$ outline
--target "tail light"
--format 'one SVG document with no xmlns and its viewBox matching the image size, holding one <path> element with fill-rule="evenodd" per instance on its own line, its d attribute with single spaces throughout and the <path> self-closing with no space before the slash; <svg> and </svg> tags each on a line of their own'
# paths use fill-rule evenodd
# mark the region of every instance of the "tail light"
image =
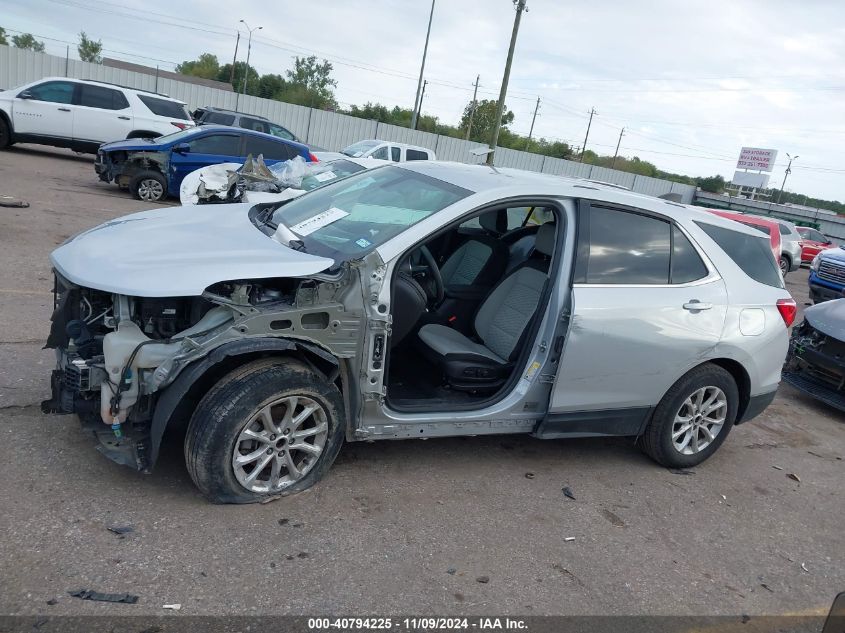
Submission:
<svg viewBox="0 0 845 633">
<path fill-rule="evenodd" d="M 175 126 L 181 130 L 183 130 L 191 126 L 187 123 L 171 121 L 171 125 Z"/>
<path fill-rule="evenodd" d="M 787 299 L 780 299 L 776 301 L 776 306 L 786 326 L 789 327 L 794 323 L 797 312 L 797 305 L 794 299 L 791 298 Z"/>
<path fill-rule="evenodd" d="M 309 152 L 309 161 L 314 163 L 319 162 L 319 160 L 313 153 Z"/>
</svg>

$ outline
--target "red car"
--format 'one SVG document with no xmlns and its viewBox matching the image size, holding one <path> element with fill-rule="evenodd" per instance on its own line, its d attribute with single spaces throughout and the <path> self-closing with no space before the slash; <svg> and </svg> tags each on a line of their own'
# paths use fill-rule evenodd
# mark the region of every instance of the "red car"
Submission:
<svg viewBox="0 0 845 633">
<path fill-rule="evenodd" d="M 725 211 L 713 209 L 705 209 L 711 213 L 738 222 L 756 229 L 768 235 L 770 239 L 770 244 L 776 261 L 780 261 L 782 250 L 780 230 L 778 223 L 764 218 Z"/>
<path fill-rule="evenodd" d="M 798 226 L 797 229 L 802 238 L 802 249 L 801 260 L 802 264 L 809 264 L 819 252 L 828 248 L 835 246 L 834 242 L 817 230 L 809 227 L 804 227 Z"/>
</svg>

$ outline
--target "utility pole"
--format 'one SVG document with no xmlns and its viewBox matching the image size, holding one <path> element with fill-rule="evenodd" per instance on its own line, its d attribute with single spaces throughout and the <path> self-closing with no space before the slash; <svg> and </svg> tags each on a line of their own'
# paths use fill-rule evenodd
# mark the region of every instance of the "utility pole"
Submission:
<svg viewBox="0 0 845 633">
<path fill-rule="evenodd" d="M 419 101 L 419 116 L 414 120 L 413 124 L 412 129 L 416 130 L 416 127 L 418 123 L 419 119 L 422 115 L 422 106 L 425 94 L 425 90 L 427 85 L 427 80 L 424 80 L 423 83 Z"/>
<path fill-rule="evenodd" d="M 789 160 L 788 165 L 785 171 L 784 178 L 777 199 L 776 204 L 780 204 L 782 194 L 783 194 L 785 183 L 789 174 L 791 173 L 791 165 L 793 161 L 798 159 L 800 157 L 797 155 L 793 157 L 788 152 L 787 154 Z"/>
<path fill-rule="evenodd" d="M 235 47 L 233 61 L 231 69 L 229 83 L 234 85 L 234 80 L 235 66 L 237 59 L 237 55 L 239 44 L 240 34 L 238 29 L 237 34 L 236 45 Z"/>
<path fill-rule="evenodd" d="M 533 133 L 533 130 L 537 115 L 540 104 L 540 97 L 538 96 L 529 132 L 528 138 L 526 144 L 526 151 L 528 151 Z"/>
<path fill-rule="evenodd" d="M 477 99 L 476 101 L 477 92 L 480 80 L 480 74 L 479 74 L 474 85 L 474 90 L 472 103 L 466 136 L 466 140 L 469 141 L 471 133 L 473 119 L 475 111 L 477 107 Z"/>
<path fill-rule="evenodd" d="M 526 0 L 513 0 L 516 7 L 516 12 L 504 73 L 497 106 L 497 112 L 494 121 L 494 127 L 489 147 L 491 151 L 487 155 L 486 164 L 492 166 L 494 163 L 494 153 L 497 145 L 507 90 L 516 41 L 517 37 L 522 13 L 526 10 Z"/>
<path fill-rule="evenodd" d="M 242 85 L 242 92 L 245 96 L 245 93 L 249 69 L 249 65 L 251 50 L 251 43 L 252 35 L 255 30 L 260 30 L 264 27 L 258 26 L 251 29 L 245 20 L 240 20 L 246 27 L 249 31 L 248 44 L 248 52 L 246 61 L 246 65 L 244 71 L 244 75 Z M 236 109 L 237 111 L 237 104 Z"/>
<path fill-rule="evenodd" d="M 616 159 L 617 158 L 621 142 L 621 140 L 624 134 L 625 128 L 623 127 L 620 132 L 619 138 L 617 144 L 613 159 L 611 166 L 611 168 L 614 168 Z"/>
<path fill-rule="evenodd" d="M 592 118 L 596 113 L 594 107 L 591 109 L 589 118 L 588 125 L 579 162 L 583 163 L 584 155 L 586 150 L 587 142 L 591 125 Z"/>
<path fill-rule="evenodd" d="M 420 106 L 420 95 L 423 82 L 423 77 L 427 52 L 429 41 L 434 8 L 435 4 L 435 0 L 432 1 L 426 36 L 421 66 L 415 100 L 413 115 L 412 114 L 411 128 L 415 130 Z"/>
</svg>

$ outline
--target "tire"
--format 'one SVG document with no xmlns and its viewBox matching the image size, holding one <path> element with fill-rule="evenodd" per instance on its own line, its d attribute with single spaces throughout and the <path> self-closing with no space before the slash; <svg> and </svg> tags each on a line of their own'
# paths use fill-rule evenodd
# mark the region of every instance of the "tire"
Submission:
<svg viewBox="0 0 845 633">
<path fill-rule="evenodd" d="M 779 260 L 779 266 L 783 276 L 785 277 L 790 271 L 791 263 L 790 259 L 786 255 L 782 255 Z"/>
<path fill-rule="evenodd" d="M 147 202 L 157 202 L 163 200 L 167 195 L 167 184 L 163 175 L 156 171 L 150 170 L 146 170 L 135 175 L 130 182 L 129 188 L 133 195 L 138 199 Z"/>
<path fill-rule="evenodd" d="M 5 149 L 9 147 L 13 144 L 11 130 L 9 125 L 7 121 L 2 117 L 0 117 L 0 149 Z"/>
<path fill-rule="evenodd" d="M 693 369 L 676 382 L 664 396 L 654 411 L 652 418 L 639 440 L 639 444 L 643 451 L 659 464 L 674 468 L 686 468 L 698 465 L 711 456 L 725 440 L 736 420 L 739 398 L 738 388 L 732 376 L 721 367 L 708 363 Z M 695 397 L 703 391 L 703 403 L 713 394 L 720 390 L 725 404 L 701 420 L 712 420 L 724 417 L 721 426 L 713 433 L 716 425 L 699 422 L 700 426 L 693 425 L 687 433 L 683 433 L 676 439 L 680 445 L 689 436 L 689 440 L 682 452 L 673 440 L 673 434 L 682 432 L 686 424 L 677 420 L 676 416 L 696 420 L 694 411 Z M 702 441 L 708 441 L 707 434 L 703 429 L 707 429 L 714 437 L 703 447 Z M 689 454 L 684 453 L 702 447 Z"/>
<path fill-rule="evenodd" d="M 205 497 L 214 503 L 250 503 L 303 491 L 318 482 L 328 470 L 342 446 L 346 423 L 342 398 L 338 389 L 298 360 L 285 358 L 257 360 L 226 375 L 199 403 L 188 426 L 184 448 L 187 467 L 193 481 Z M 315 405 L 315 412 L 297 424 L 296 418 Z M 275 429 L 270 428 L 261 414 L 265 410 L 270 413 Z M 288 462 L 302 471 L 298 478 L 288 466 Z M 293 421 L 285 415 L 293 401 Z M 259 455 L 239 466 L 235 458 L 245 459 Z M 309 442 L 311 449 L 294 448 Z M 326 427 L 324 432 L 317 431 L 323 423 Z M 294 443 L 284 439 L 296 437 Z M 274 472 L 278 484 L 273 486 Z M 315 455 L 315 447 L 321 448 Z"/>
</svg>

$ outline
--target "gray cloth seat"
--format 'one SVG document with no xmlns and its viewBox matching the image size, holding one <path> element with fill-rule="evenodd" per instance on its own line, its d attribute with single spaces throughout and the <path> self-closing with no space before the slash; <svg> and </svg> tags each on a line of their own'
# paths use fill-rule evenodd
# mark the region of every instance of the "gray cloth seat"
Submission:
<svg viewBox="0 0 845 633">
<path fill-rule="evenodd" d="M 486 213 L 478 217 L 479 223 L 486 234 L 473 237 L 462 244 L 458 249 L 454 251 L 440 268 L 440 275 L 445 287 L 456 286 L 470 286 L 474 285 L 491 286 L 501 277 L 508 260 L 508 248 L 498 238 L 507 230 L 507 219 L 506 210 L 499 210 Z"/>
<path fill-rule="evenodd" d="M 481 389 L 497 387 L 509 376 L 513 362 L 519 354 L 525 334 L 538 308 L 547 283 L 548 259 L 554 248 L 555 224 L 546 224 L 541 226 L 537 234 L 534 256 L 502 280 L 482 303 L 476 314 L 473 325 L 477 341 L 445 325 L 429 324 L 421 327 L 418 337 L 427 356 L 439 364 L 451 386 L 464 389 Z"/>
</svg>

